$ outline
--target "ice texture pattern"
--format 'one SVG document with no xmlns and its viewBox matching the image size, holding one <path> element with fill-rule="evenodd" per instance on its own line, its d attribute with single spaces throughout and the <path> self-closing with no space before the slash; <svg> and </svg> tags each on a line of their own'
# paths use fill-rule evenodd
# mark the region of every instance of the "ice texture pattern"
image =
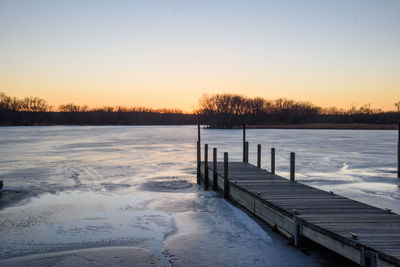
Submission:
<svg viewBox="0 0 400 267">
<path fill-rule="evenodd" d="M 286 241 L 225 200 L 216 192 L 204 191 L 196 185 L 196 152 L 197 128 L 193 126 L 55 126 L 51 127 L 0 127 L 0 179 L 4 180 L 4 187 L 0 194 L 0 259 L 32 254 L 84 248 L 118 246 L 133 246 L 147 249 L 166 266 L 219 266 L 223 265 L 240 266 L 310 266 L 325 265 L 324 260 L 312 255 L 307 255 L 290 246 Z M 397 131 L 354 130 L 304 130 L 248 129 L 247 136 L 250 146 L 249 162 L 256 163 L 256 144 L 262 144 L 262 167 L 268 170 L 270 165 L 270 147 L 276 148 L 276 169 L 278 175 L 289 177 L 289 152 L 296 152 L 296 180 L 305 184 L 400 213 L 399 181 L 396 177 L 397 147 Z M 242 159 L 242 133 L 241 129 L 225 130 L 201 128 L 202 146 L 208 142 L 211 160 L 213 147 L 218 147 L 218 159 L 222 160 L 223 152 L 229 152 L 229 160 L 238 161 Z"/>
</svg>

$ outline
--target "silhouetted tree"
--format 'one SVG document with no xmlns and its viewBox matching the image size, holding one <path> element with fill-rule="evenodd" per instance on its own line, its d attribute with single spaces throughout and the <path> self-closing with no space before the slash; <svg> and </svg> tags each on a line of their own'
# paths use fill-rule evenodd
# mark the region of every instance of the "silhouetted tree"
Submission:
<svg viewBox="0 0 400 267">
<path fill-rule="evenodd" d="M 203 115 L 207 123 L 210 127 L 221 128 L 229 128 L 240 125 L 244 122 L 251 124 L 261 124 L 277 122 L 291 123 L 308 122 L 312 120 L 319 112 L 320 108 L 314 106 L 310 103 L 293 101 L 283 98 L 273 101 L 267 100 L 259 97 L 253 98 L 248 98 L 243 96 L 231 94 L 217 94 L 211 96 L 203 95 L 199 102 L 199 108 L 198 113 Z"/>
<path fill-rule="evenodd" d="M 21 99 L 19 111 L 36 112 L 45 112 L 49 110 L 50 108 L 50 106 L 48 105 L 46 100 L 36 97 L 27 97 L 22 100 Z"/>
<path fill-rule="evenodd" d="M 397 102 L 393 104 L 397 107 L 397 112 L 400 112 L 400 101 Z"/>
<path fill-rule="evenodd" d="M 82 106 L 76 105 L 72 103 L 67 103 L 69 104 L 63 104 L 58 107 L 58 110 L 62 112 L 85 112 L 89 109 L 88 108 L 86 105 Z"/>
</svg>

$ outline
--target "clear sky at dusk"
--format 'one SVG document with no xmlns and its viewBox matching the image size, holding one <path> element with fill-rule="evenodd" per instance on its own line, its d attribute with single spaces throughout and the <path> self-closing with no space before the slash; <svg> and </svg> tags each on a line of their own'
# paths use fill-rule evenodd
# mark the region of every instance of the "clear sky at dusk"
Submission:
<svg viewBox="0 0 400 267">
<path fill-rule="evenodd" d="M 0 92 L 19 97 L 36 96 L 44 98 L 54 106 L 71 102 L 93 106 L 114 105 L 178 108 L 190 111 L 204 92 L 209 94 L 227 92 L 273 99 L 282 97 L 311 102 L 318 105 L 348 108 L 352 105 L 371 103 L 372 107 L 393 110 L 395 102 L 400 101 L 400 0 L 356 1 L 233 1 L 151 1 L 94 1 L 52 0 L 48 1 L 0 0 Z"/>
</svg>

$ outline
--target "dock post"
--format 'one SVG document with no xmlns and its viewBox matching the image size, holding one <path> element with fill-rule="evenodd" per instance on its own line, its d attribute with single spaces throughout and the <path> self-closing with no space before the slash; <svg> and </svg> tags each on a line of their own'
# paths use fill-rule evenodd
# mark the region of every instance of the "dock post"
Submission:
<svg viewBox="0 0 400 267">
<path fill-rule="evenodd" d="M 300 247 L 302 244 L 302 237 L 303 233 L 302 224 L 301 224 L 296 216 L 293 216 L 293 242 L 295 247 Z"/>
<path fill-rule="evenodd" d="M 292 152 L 290 154 L 290 181 L 295 181 L 295 154 L 296 153 Z"/>
<path fill-rule="evenodd" d="M 200 144 L 201 135 L 200 137 L 200 117 L 198 114 L 197 119 L 197 124 L 198 136 L 198 140 Z"/>
<path fill-rule="evenodd" d="M 208 144 L 205 144 L 204 155 L 204 165 L 205 163 L 204 171 L 205 175 L 204 176 L 204 190 L 208 190 L 208 177 L 209 179 L 208 171 L 209 173 L 208 166 Z"/>
<path fill-rule="evenodd" d="M 400 124 L 399 122 L 398 129 L 398 154 L 397 152 L 398 160 L 398 164 L 397 177 L 400 178 Z"/>
<path fill-rule="evenodd" d="M 245 145 L 246 141 L 246 126 L 244 122 L 243 124 L 243 162 L 246 162 L 246 143 Z"/>
<path fill-rule="evenodd" d="M 377 267 L 377 257 L 378 259 L 377 253 L 367 249 L 363 247 L 361 249 L 361 266 L 364 266 Z"/>
<path fill-rule="evenodd" d="M 224 154 L 224 191 L 223 189 L 224 197 L 225 199 L 229 199 L 229 188 L 228 171 L 228 154 L 226 151 Z"/>
<path fill-rule="evenodd" d="M 201 165 L 201 144 L 200 127 L 200 116 L 198 113 L 197 118 L 197 128 L 198 132 L 197 149 L 197 184 L 200 185 L 201 175 L 201 169 L 200 171 Z"/>
<path fill-rule="evenodd" d="M 212 188 L 213 190 L 217 190 L 218 189 L 217 180 L 217 148 L 213 148 L 213 177 L 212 181 L 213 179 Z"/>
<path fill-rule="evenodd" d="M 245 162 L 248 163 L 249 151 L 249 142 L 245 142 Z"/>
<path fill-rule="evenodd" d="M 257 167 L 260 168 L 261 168 L 261 144 L 258 144 L 257 149 Z"/>
<path fill-rule="evenodd" d="M 200 141 L 197 141 L 197 184 L 200 185 L 201 169 L 200 171 L 201 161 L 201 156 L 200 145 Z"/>
<path fill-rule="evenodd" d="M 275 148 L 271 148 L 271 173 L 274 174 L 275 174 Z"/>
</svg>

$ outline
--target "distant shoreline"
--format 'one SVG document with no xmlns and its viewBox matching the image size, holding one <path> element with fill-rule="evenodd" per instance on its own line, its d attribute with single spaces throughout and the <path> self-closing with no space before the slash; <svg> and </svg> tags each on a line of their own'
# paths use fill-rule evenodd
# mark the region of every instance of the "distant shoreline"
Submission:
<svg viewBox="0 0 400 267">
<path fill-rule="evenodd" d="M 328 130 L 332 129 L 341 130 L 398 130 L 398 124 L 382 124 L 360 123 L 325 123 L 327 124 L 319 123 L 310 123 L 308 124 L 282 124 L 260 125 L 249 125 L 245 127 L 251 129 L 324 129 Z M 242 128 L 240 127 L 233 127 L 236 128 Z"/>
<path fill-rule="evenodd" d="M 360 123 L 309 123 L 307 124 L 276 124 L 254 125 L 246 125 L 247 129 L 305 129 L 328 130 L 397 130 L 399 126 L 396 124 L 382 124 Z M 12 127 L 49 126 L 143 126 L 183 126 L 196 125 L 192 123 L 188 123 L 186 124 L 50 124 L 28 125 L 4 125 L 0 124 L 0 128 L 3 127 Z M 241 126 L 235 126 L 230 129 L 241 129 Z M 224 129 L 222 128 L 207 128 L 210 129 Z"/>
</svg>

